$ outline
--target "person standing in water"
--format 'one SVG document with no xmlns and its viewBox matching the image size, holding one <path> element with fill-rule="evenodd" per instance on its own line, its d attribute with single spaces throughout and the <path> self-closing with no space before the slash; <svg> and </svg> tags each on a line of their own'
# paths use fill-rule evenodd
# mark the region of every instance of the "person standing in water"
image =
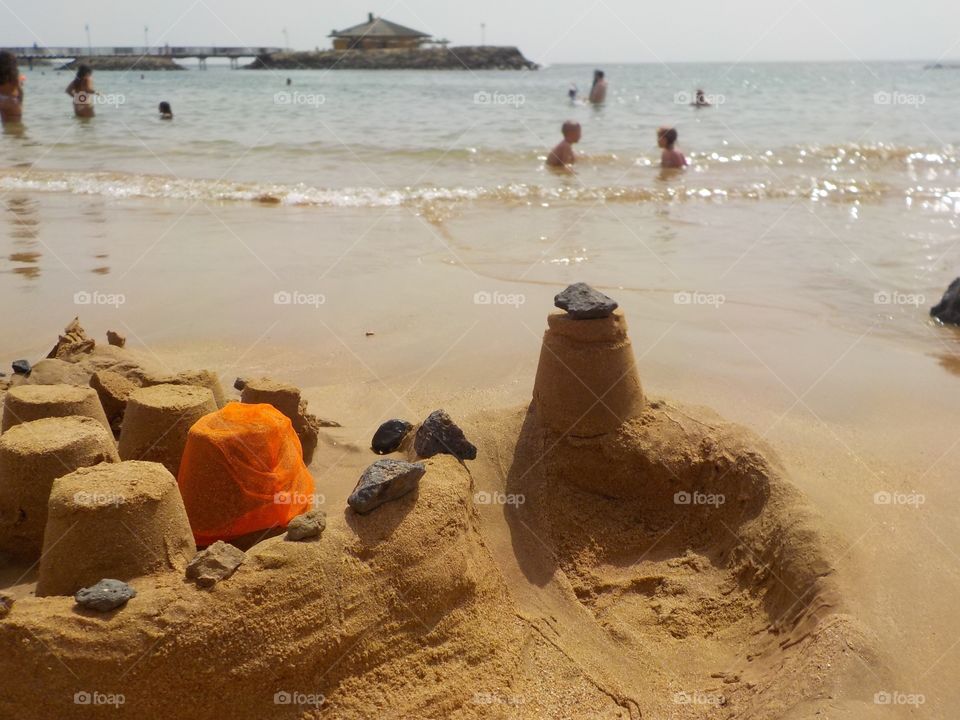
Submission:
<svg viewBox="0 0 960 720">
<path fill-rule="evenodd" d="M 173 115 L 172 108 L 169 102 L 165 101 L 161 101 L 159 105 L 159 109 L 160 119 L 167 120 L 173 120 Z"/>
<path fill-rule="evenodd" d="M 695 95 L 695 101 L 691 104 L 695 107 L 710 107 L 711 103 L 707 99 L 703 90 L 698 88 Z"/>
<path fill-rule="evenodd" d="M 15 55 L 6 51 L 0 51 L 0 121 L 5 124 L 9 123 L 20 122 L 22 118 L 23 91 L 22 82 Z"/>
<path fill-rule="evenodd" d="M 77 69 L 76 76 L 67 87 L 65 92 L 73 98 L 74 113 L 78 117 L 94 117 L 94 97 L 96 93 L 93 84 L 92 77 L 93 71 L 87 64 L 81 64 Z"/>
<path fill-rule="evenodd" d="M 607 91 L 607 83 L 604 72 L 598 69 L 594 73 L 593 83 L 589 95 L 589 102 L 592 104 L 604 104 Z"/>
</svg>

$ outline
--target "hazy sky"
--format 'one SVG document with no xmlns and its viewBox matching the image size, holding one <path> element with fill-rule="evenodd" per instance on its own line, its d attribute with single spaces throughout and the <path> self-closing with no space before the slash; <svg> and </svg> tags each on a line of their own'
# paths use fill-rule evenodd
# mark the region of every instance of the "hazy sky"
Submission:
<svg viewBox="0 0 960 720">
<path fill-rule="evenodd" d="M 284 45 L 283 28 L 288 29 L 290 45 L 300 49 L 329 46 L 328 32 L 364 21 L 368 11 L 459 44 L 479 44 L 484 22 L 488 44 L 517 45 L 530 58 L 540 62 L 763 61 L 776 60 L 911 59 L 960 61 L 960 2 L 954 0 L 673 0 L 651 3 L 634 0 L 483 0 L 475 3 L 452 0 L 338 0 L 334 3 L 311 0 L 65 0 L 0 0 L 0 45 L 85 45 L 84 25 L 89 22 L 93 45 L 143 44 L 145 24 L 152 44 Z"/>
</svg>

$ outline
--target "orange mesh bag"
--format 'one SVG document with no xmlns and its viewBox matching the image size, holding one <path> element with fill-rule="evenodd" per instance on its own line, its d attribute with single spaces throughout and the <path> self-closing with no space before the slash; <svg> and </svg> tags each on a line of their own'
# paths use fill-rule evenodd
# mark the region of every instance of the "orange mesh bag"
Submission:
<svg viewBox="0 0 960 720">
<path fill-rule="evenodd" d="M 204 546 L 219 540 L 230 540 L 254 532 L 278 526 L 285 527 L 291 519 L 309 509 L 313 502 L 314 480 L 302 460 L 301 444 L 287 417 L 269 404 L 245 404 L 233 402 L 216 412 L 204 416 L 190 428 L 178 475 L 178 483 L 197 545 Z"/>
</svg>

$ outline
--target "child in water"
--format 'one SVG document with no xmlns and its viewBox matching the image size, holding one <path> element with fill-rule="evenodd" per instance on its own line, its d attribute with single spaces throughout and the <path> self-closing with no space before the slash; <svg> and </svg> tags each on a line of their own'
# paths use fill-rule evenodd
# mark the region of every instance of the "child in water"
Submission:
<svg viewBox="0 0 960 720">
<path fill-rule="evenodd" d="M 675 149 L 678 136 L 677 129 L 662 127 L 657 130 L 658 146 L 662 149 L 661 160 L 661 167 L 669 169 L 678 169 L 686 167 L 687 163 L 686 159 L 682 153 Z"/>
<path fill-rule="evenodd" d="M 568 119 L 562 126 L 563 140 L 555 146 L 548 156 L 546 163 L 549 167 L 560 168 L 568 168 L 575 163 L 576 157 L 572 146 L 579 141 L 581 137 L 581 127 L 579 123 Z"/>
<path fill-rule="evenodd" d="M 173 116 L 172 109 L 170 103 L 166 101 L 162 101 L 159 105 L 159 109 L 160 119 L 167 120 L 172 120 Z"/>
</svg>

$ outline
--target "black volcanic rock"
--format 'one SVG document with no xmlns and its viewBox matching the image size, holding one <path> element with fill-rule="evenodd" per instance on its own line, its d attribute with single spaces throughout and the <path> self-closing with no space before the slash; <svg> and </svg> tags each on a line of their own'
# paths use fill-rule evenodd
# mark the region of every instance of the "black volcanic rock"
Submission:
<svg viewBox="0 0 960 720">
<path fill-rule="evenodd" d="M 428 458 L 441 453 L 449 454 L 461 460 L 474 460 L 477 455 L 477 448 L 466 439 L 462 429 L 458 427 L 444 410 L 436 410 L 429 415 L 418 430 L 414 440 L 414 450 L 419 457 Z"/>
<path fill-rule="evenodd" d="M 579 320 L 596 319 L 609 317 L 618 306 L 618 303 L 606 295 L 581 282 L 570 285 L 563 291 L 555 296 L 554 301 L 556 307 L 566 310 L 571 319 Z"/>
<path fill-rule="evenodd" d="M 956 278 L 950 284 L 942 296 L 941 301 L 930 309 L 930 315 L 944 323 L 955 324 L 960 324 L 960 278 Z"/>
<path fill-rule="evenodd" d="M 361 476 L 356 487 L 348 499 L 348 505 L 357 513 L 366 514 L 383 504 L 400 498 L 415 489 L 427 469 L 420 463 L 413 463 L 392 459 L 381 459 L 369 466 Z"/>
<path fill-rule="evenodd" d="M 371 446 L 372 450 L 378 454 L 386 454 L 396 451 L 412 428 L 412 424 L 406 421 L 398 419 L 393 419 L 382 423 L 375 433 L 372 439 Z"/>
<path fill-rule="evenodd" d="M 100 612 L 108 612 L 125 604 L 130 599 L 137 595 L 136 590 L 126 583 L 115 579 L 103 579 L 91 587 L 79 589 L 74 597 L 76 603 L 82 607 Z"/>
</svg>

